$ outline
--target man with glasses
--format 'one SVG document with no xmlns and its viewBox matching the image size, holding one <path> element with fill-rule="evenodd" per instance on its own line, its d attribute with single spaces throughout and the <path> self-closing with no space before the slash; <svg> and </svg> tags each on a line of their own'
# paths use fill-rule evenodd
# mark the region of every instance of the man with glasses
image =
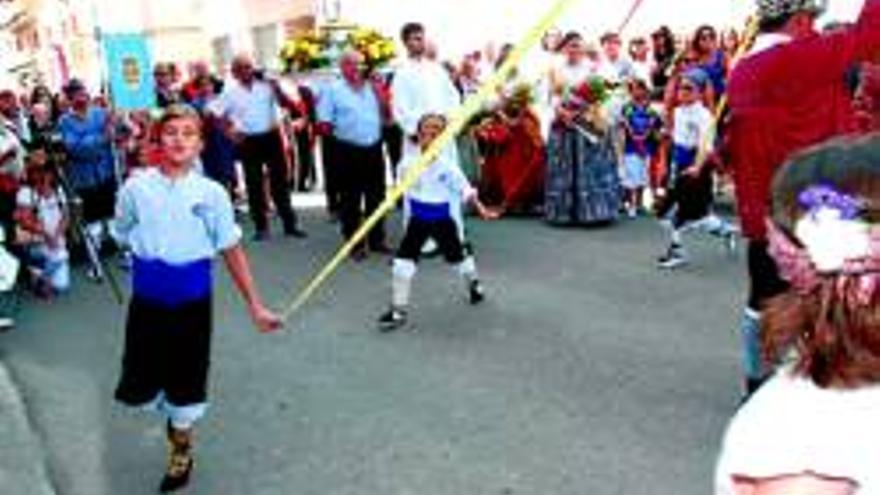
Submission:
<svg viewBox="0 0 880 495">
<path fill-rule="evenodd" d="M 181 102 L 182 99 L 180 94 L 174 87 L 174 66 L 169 63 L 157 63 L 154 68 L 153 72 L 156 95 L 156 103 L 159 108 L 163 109 L 173 104 Z"/>
</svg>

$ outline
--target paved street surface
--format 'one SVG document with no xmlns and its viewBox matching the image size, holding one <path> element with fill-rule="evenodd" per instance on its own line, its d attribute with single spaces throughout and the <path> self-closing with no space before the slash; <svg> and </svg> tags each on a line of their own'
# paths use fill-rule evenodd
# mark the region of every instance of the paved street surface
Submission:
<svg viewBox="0 0 880 495">
<path fill-rule="evenodd" d="M 463 290 L 448 268 L 435 259 L 425 263 L 415 286 L 412 331 L 382 336 L 373 322 L 386 305 L 390 283 L 388 262 L 375 258 L 361 265 L 348 263 L 281 335 L 261 336 L 253 331 L 225 273 L 218 280 L 211 411 L 197 433 L 197 469 L 189 494 L 406 495 L 681 495 L 710 493 L 713 464 L 722 429 L 737 404 L 738 348 L 735 331 L 743 285 L 742 253 L 732 258 L 715 239 L 695 239 L 693 266 L 676 273 L 659 273 L 652 264 L 663 243 L 657 225 L 646 219 L 602 229 L 552 229 L 536 220 L 512 219 L 494 223 L 470 222 L 490 300 L 483 307 L 467 307 Z M 0 440 L 0 465 L 45 459 L 44 465 L 27 468 L 45 475 L 57 495 L 137 495 L 154 493 L 164 467 L 163 426 L 153 417 L 121 409 L 111 401 L 122 344 L 124 309 L 113 304 L 106 289 L 78 279 L 73 295 L 55 302 L 27 304 L 16 330 L 0 337 L 0 358 L 15 382 L 42 454 Z M 307 241 L 280 239 L 248 248 L 267 299 L 279 303 L 325 260 L 339 241 L 333 228 L 317 210 L 306 217 Z M 43 494 L 36 489 L 12 493 L 3 488 L 3 495 Z"/>
</svg>

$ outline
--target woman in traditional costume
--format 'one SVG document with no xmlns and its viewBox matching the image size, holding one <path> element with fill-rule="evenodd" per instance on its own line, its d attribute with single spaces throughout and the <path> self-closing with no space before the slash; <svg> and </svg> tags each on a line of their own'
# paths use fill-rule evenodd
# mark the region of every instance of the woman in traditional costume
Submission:
<svg viewBox="0 0 880 495">
<path fill-rule="evenodd" d="M 594 70 L 586 58 L 583 38 L 577 33 L 569 33 L 562 42 L 562 50 L 566 61 L 554 72 L 553 85 L 556 98 L 556 118 L 548 143 L 548 163 L 545 196 L 545 217 L 552 224 L 590 224 L 611 222 L 618 218 L 621 202 L 621 192 L 613 143 L 601 107 L 605 92 L 604 83 L 596 78 Z"/>
</svg>

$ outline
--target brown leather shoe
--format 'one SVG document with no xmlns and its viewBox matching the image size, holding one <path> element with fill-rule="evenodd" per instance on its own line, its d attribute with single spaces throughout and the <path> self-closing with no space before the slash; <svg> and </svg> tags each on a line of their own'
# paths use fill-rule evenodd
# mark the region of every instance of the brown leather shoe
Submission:
<svg viewBox="0 0 880 495">
<path fill-rule="evenodd" d="M 168 493 L 176 491 L 183 488 L 188 485 L 194 465 L 194 459 L 192 453 L 193 436 L 192 429 L 186 430 L 175 429 L 169 421 L 167 425 L 168 455 L 168 466 L 159 488 L 160 493 Z"/>
</svg>

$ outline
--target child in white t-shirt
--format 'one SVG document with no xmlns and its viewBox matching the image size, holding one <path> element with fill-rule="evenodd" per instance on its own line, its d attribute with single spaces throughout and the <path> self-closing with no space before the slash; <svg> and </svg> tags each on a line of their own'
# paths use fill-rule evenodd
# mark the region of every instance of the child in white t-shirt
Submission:
<svg viewBox="0 0 880 495">
<path fill-rule="evenodd" d="M 684 74 L 678 86 L 678 105 L 674 110 L 672 128 L 672 151 L 670 173 L 670 192 L 659 207 L 657 213 L 669 235 L 669 245 L 665 253 L 657 260 L 660 268 L 673 269 L 688 263 L 688 259 L 683 243 L 683 233 L 689 229 L 699 228 L 724 239 L 730 248 L 734 246 L 737 233 L 736 228 L 712 212 L 713 194 L 713 172 L 706 159 L 713 147 L 714 119 L 712 114 L 702 101 L 701 96 L 706 79 L 702 71 L 694 70 Z"/>
<path fill-rule="evenodd" d="M 68 225 L 67 202 L 64 194 L 58 185 L 56 176 L 46 163 L 46 150 L 37 148 L 31 151 L 28 160 L 25 185 L 19 189 L 16 198 L 16 210 L 15 217 L 18 227 L 17 243 L 23 248 L 25 263 L 34 277 L 35 288 L 40 295 L 48 296 L 67 291 L 70 285 L 69 257 L 66 239 L 66 233 Z"/>
</svg>

